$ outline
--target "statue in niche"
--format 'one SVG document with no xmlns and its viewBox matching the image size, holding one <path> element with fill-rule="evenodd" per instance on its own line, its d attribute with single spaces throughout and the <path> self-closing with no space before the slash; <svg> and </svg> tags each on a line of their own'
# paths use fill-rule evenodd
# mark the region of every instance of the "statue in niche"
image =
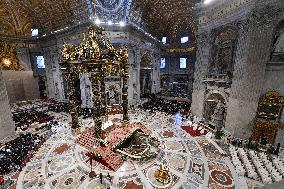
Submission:
<svg viewBox="0 0 284 189">
<path fill-rule="evenodd" d="M 224 103 L 222 103 L 219 99 L 218 102 L 214 110 L 214 112 L 212 116 L 211 117 L 211 121 L 215 126 L 217 130 L 220 130 L 224 125 L 225 112 L 226 110 Z"/>
<path fill-rule="evenodd" d="M 58 96 L 59 95 L 59 91 L 58 84 L 56 81 L 55 86 L 55 96 Z"/>
</svg>

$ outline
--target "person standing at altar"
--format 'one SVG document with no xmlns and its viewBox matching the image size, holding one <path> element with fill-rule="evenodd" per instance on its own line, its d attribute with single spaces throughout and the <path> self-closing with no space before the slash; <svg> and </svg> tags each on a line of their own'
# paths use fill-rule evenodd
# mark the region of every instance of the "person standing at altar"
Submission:
<svg viewBox="0 0 284 189">
<path fill-rule="evenodd" d="M 103 174 L 101 173 L 99 175 L 101 185 L 103 182 Z"/>
<path fill-rule="evenodd" d="M 183 121 L 182 115 L 181 115 L 179 111 L 175 116 L 174 120 L 175 119 L 174 125 L 175 124 L 177 126 L 181 126 Z"/>
<path fill-rule="evenodd" d="M 109 173 L 107 174 L 107 178 L 112 184 L 112 179 Z"/>
</svg>

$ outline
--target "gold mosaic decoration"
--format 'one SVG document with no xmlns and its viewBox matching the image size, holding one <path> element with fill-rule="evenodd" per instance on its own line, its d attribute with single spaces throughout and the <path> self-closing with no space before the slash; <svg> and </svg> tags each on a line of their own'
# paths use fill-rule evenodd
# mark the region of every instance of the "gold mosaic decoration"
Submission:
<svg viewBox="0 0 284 189">
<path fill-rule="evenodd" d="M 90 21 L 88 4 L 86 0 L 64 0 L 60 1 L 56 0 L 8 0 L 10 1 L 0 0 L 0 35 L 9 35 L 31 37 L 31 30 L 33 27 L 38 28 L 41 34 L 48 34 L 57 30 L 78 25 L 83 23 L 87 23 Z M 155 36 L 160 37 L 163 35 L 179 37 L 184 32 L 192 32 L 196 31 L 196 26 L 192 8 L 196 2 L 195 0 L 133 0 L 132 3 L 131 8 L 134 12 L 137 10 L 141 10 L 142 20 L 143 24 L 148 32 Z"/>
<path fill-rule="evenodd" d="M 34 27 L 39 29 L 42 35 L 43 34 L 47 33 L 70 26 L 78 25 L 80 21 L 82 23 L 87 22 L 89 18 L 88 13 L 88 8 L 87 1 L 83 0 L 20 0 L 0 0 L 0 34 L 2 35 L 31 37 L 31 29 Z"/>
<path fill-rule="evenodd" d="M 16 71 L 23 70 L 23 69 L 19 63 L 17 56 L 16 50 L 16 46 L 11 44 L 9 44 L 5 42 L 0 42 L 0 69 L 3 70 L 14 70 Z"/>
</svg>

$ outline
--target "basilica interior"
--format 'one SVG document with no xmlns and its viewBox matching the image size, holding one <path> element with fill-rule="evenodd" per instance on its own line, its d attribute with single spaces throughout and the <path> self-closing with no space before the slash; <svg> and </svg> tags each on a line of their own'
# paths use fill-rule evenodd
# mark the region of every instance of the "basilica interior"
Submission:
<svg viewBox="0 0 284 189">
<path fill-rule="evenodd" d="M 0 189 L 230 189 L 283 188 L 284 179 L 284 0 L 59 0 L 0 0 Z"/>
</svg>

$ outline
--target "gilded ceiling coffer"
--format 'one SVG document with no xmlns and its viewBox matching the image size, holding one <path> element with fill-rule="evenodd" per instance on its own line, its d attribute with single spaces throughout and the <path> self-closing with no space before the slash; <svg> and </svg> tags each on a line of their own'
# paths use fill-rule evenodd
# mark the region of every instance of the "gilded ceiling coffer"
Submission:
<svg viewBox="0 0 284 189">
<path fill-rule="evenodd" d="M 90 81 L 92 82 L 93 102 L 93 117 L 95 124 L 96 135 L 99 139 L 101 137 L 102 117 L 105 117 L 107 112 L 106 108 L 105 89 L 105 76 L 119 76 L 122 80 L 122 98 L 123 118 L 124 122 L 128 120 L 128 115 L 127 111 L 128 105 L 128 91 L 127 93 L 128 69 L 129 69 L 127 47 L 118 48 L 114 48 L 110 42 L 103 34 L 103 29 L 96 27 L 94 28 L 89 28 L 88 32 L 84 36 L 83 41 L 78 45 L 65 44 L 62 51 L 62 59 L 60 62 L 60 66 L 66 69 L 68 74 L 67 81 L 68 79 L 68 92 L 70 103 L 70 112 L 72 119 L 72 128 L 75 129 L 80 128 L 78 120 L 79 103 L 76 97 L 76 93 L 74 85 L 75 81 L 79 78 L 79 74 L 86 73 L 90 76 Z"/>
</svg>

